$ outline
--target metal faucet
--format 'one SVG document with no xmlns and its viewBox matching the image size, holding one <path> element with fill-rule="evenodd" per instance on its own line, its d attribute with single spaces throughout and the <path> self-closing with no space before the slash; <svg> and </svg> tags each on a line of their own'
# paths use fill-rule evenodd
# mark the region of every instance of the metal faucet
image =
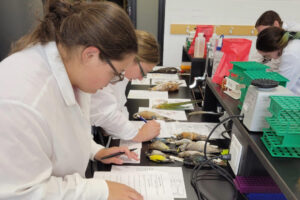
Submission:
<svg viewBox="0 0 300 200">
<path fill-rule="evenodd" d="M 206 80 L 207 75 L 208 76 L 207 72 L 209 60 L 211 56 L 210 56 L 213 51 L 213 47 L 211 43 L 209 41 L 207 44 L 207 49 L 206 53 L 207 52 L 205 64 L 205 68 L 203 76 L 200 76 L 194 77 L 194 79 L 193 83 L 189 85 L 189 88 L 192 89 L 196 87 L 197 86 L 197 82 L 199 81 L 203 81 Z"/>
</svg>

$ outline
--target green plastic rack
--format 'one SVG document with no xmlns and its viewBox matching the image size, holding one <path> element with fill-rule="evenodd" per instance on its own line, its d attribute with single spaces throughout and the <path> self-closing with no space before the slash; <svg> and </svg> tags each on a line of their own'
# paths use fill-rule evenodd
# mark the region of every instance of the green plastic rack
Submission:
<svg viewBox="0 0 300 200">
<path fill-rule="evenodd" d="M 241 94 L 240 101 L 243 102 L 244 102 L 245 97 L 249 86 L 253 80 L 258 79 L 268 79 L 273 80 L 279 82 L 279 85 L 286 87 L 286 85 L 289 80 L 283 76 L 276 72 L 255 71 L 247 71 L 245 72 L 244 73 L 244 78 L 242 82 L 246 87 L 242 89 L 241 90 Z"/>
<path fill-rule="evenodd" d="M 270 100 L 270 105 L 269 110 L 273 115 L 279 117 L 279 116 L 284 114 L 285 113 L 298 113 L 298 117 L 300 113 L 300 96 L 270 96 L 271 102 Z"/>
<path fill-rule="evenodd" d="M 258 79 L 268 79 L 273 80 L 279 82 L 279 85 L 286 87 L 286 85 L 289 80 L 283 76 L 276 72 L 272 72 L 256 71 L 247 71 L 243 73 L 245 74 L 244 81 L 243 85 L 244 83 L 247 86 L 249 86 L 253 80 Z"/>
<path fill-rule="evenodd" d="M 230 70 L 230 74 L 229 78 L 230 78 L 233 80 L 238 82 L 239 83 L 243 84 L 244 76 L 244 72 L 249 71 L 263 71 L 265 72 L 268 67 L 269 69 L 269 67 L 260 63 L 252 61 L 246 61 L 244 62 L 230 62 L 234 65 L 233 66 L 232 70 Z"/>
<path fill-rule="evenodd" d="M 276 133 L 271 129 L 264 129 L 264 131 L 263 135 L 261 139 L 264 144 L 269 152 L 273 157 L 285 157 L 300 158 L 300 147 L 287 147 L 282 145 L 282 142 L 284 137 L 276 135 Z"/>
</svg>

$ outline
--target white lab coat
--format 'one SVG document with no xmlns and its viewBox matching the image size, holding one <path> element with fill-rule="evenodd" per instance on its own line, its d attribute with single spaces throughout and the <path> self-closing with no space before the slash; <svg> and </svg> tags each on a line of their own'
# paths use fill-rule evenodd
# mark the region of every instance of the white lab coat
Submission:
<svg viewBox="0 0 300 200">
<path fill-rule="evenodd" d="M 263 63 L 271 68 L 266 71 L 280 72 L 279 71 L 279 67 L 281 62 L 281 58 L 277 58 L 279 59 L 272 59 L 266 63 Z M 283 22 L 282 27 L 284 30 L 291 31 L 296 31 L 296 32 L 300 31 L 300 24 L 295 22 L 289 21 L 291 22 Z M 255 52 L 251 57 L 249 60 L 254 60 L 252 61 L 260 62 L 260 64 L 263 60 L 263 56 L 261 56 L 256 50 Z"/>
<path fill-rule="evenodd" d="M 279 68 L 279 73 L 289 79 L 289 81 L 287 84 L 287 88 L 291 90 L 295 95 L 300 96 L 300 45 L 300 40 L 298 39 L 294 39 L 293 41 L 292 39 L 284 49 L 281 58 L 281 62 Z"/>
<path fill-rule="evenodd" d="M 77 89 L 73 89 L 54 42 L 50 42 L 46 46 L 37 45 L 12 55 L 7 58 L 0 63 L 0 144 L 0 199 L 24 200 L 29 199 L 68 199 L 72 200 L 93 199 L 105 200 L 108 196 L 108 188 L 105 180 L 85 179 L 85 172 L 88 162 L 102 147 L 93 142 L 90 130 L 89 113 L 90 95 L 82 92 Z"/>
<path fill-rule="evenodd" d="M 294 21 L 291 21 L 287 22 L 283 22 L 282 27 L 284 30 L 291 31 L 299 32 L 300 30 L 300 23 L 298 23 Z"/>
<path fill-rule="evenodd" d="M 126 140 L 131 140 L 136 136 L 138 132 L 138 128 L 132 124 L 129 120 L 129 115 L 126 107 L 124 106 L 126 102 L 125 90 L 129 80 L 125 78 L 124 80 L 115 84 L 110 84 L 102 90 L 98 90 L 95 94 L 92 94 L 91 101 L 91 109 L 90 113 L 91 115 L 90 119 L 92 125 L 101 127 L 109 134 L 115 137 Z"/>
</svg>

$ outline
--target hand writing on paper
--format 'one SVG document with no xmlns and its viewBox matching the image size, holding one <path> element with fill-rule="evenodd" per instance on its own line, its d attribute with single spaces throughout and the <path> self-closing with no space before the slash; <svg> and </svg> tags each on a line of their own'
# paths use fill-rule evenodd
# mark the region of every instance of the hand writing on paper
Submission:
<svg viewBox="0 0 300 200">
<path fill-rule="evenodd" d="M 137 142 L 141 142 L 148 141 L 152 139 L 160 134 L 160 124 L 154 120 L 151 120 L 142 126 L 138 133 L 133 139 L 133 141 Z"/>
<path fill-rule="evenodd" d="M 143 200 L 143 196 L 137 192 L 137 191 L 130 187 L 123 184 L 118 183 L 109 181 L 106 181 L 109 189 L 109 193 L 108 200 Z"/>
<path fill-rule="evenodd" d="M 95 159 L 102 162 L 103 163 L 107 164 L 111 163 L 118 164 L 123 164 L 123 161 L 117 156 L 110 158 L 101 160 L 101 158 L 102 158 L 109 155 L 121 152 L 124 152 L 127 157 L 131 159 L 138 160 L 138 156 L 135 152 L 131 152 L 127 147 L 121 146 L 123 147 L 114 147 L 101 149 L 95 156 Z"/>
</svg>

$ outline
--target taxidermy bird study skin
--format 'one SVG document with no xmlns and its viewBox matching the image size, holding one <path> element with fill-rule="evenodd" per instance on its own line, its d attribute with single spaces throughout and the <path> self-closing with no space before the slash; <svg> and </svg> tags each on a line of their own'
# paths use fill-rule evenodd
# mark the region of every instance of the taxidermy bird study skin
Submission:
<svg viewBox="0 0 300 200">
<path fill-rule="evenodd" d="M 178 91 L 179 87 L 181 83 L 180 83 L 173 81 L 167 81 L 169 82 L 161 83 L 149 89 L 152 91 L 169 91 L 171 92 Z"/>
<path fill-rule="evenodd" d="M 135 119 L 139 119 L 139 115 L 140 116 L 147 120 L 157 119 L 158 120 L 173 121 L 174 121 L 173 119 L 163 116 L 155 112 L 149 111 L 143 111 L 133 114 L 133 118 Z"/>
<path fill-rule="evenodd" d="M 150 73 L 162 73 L 175 74 L 179 72 L 179 70 L 177 68 L 173 67 L 163 67 L 165 68 L 161 68 L 153 71 Z"/>
<path fill-rule="evenodd" d="M 189 139 L 195 141 L 199 141 L 203 140 L 202 141 L 206 140 L 207 136 L 198 134 L 199 133 L 189 132 L 183 132 L 181 133 L 177 135 L 176 134 L 176 138 L 180 140 L 183 139 Z"/>
</svg>

